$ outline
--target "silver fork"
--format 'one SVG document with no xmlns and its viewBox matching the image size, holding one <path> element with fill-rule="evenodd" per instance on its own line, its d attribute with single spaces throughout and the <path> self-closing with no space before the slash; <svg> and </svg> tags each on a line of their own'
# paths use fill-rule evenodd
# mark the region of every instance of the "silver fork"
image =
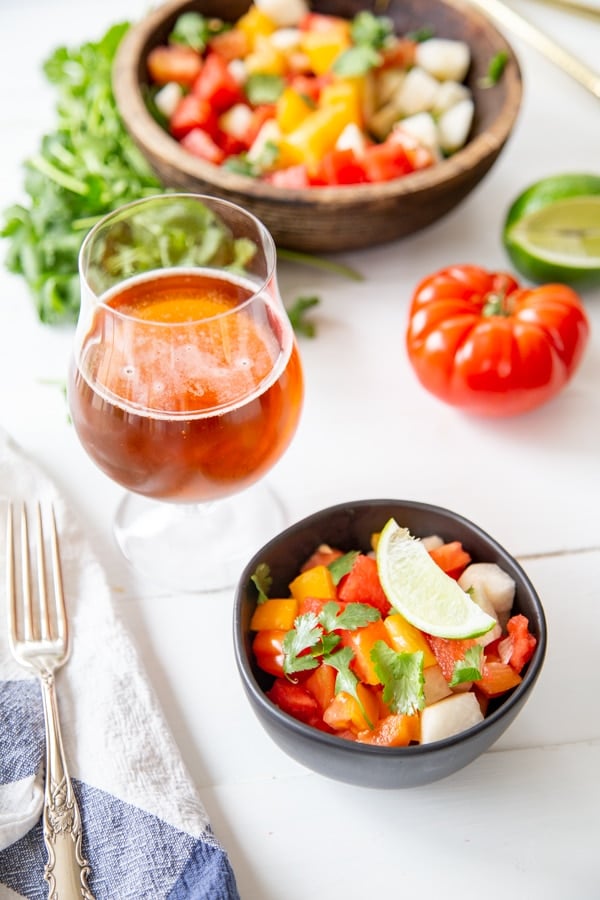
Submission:
<svg viewBox="0 0 600 900">
<path fill-rule="evenodd" d="M 30 550 L 29 526 L 26 506 L 22 506 L 19 522 L 20 540 L 16 540 L 12 503 L 8 506 L 7 527 L 7 591 L 9 610 L 9 633 L 11 648 L 16 660 L 39 676 L 42 691 L 46 737 L 46 768 L 43 831 L 48 857 L 43 876 L 49 885 L 48 900 L 95 900 L 87 884 L 90 867 L 82 852 L 82 823 L 66 763 L 59 721 L 54 678 L 54 672 L 65 663 L 69 654 L 69 637 L 54 509 L 49 510 L 49 534 L 45 537 L 41 508 L 38 502 L 34 516 L 35 539 Z M 37 592 L 32 588 L 37 572 Z M 52 589 L 47 586 L 51 573 Z"/>
</svg>

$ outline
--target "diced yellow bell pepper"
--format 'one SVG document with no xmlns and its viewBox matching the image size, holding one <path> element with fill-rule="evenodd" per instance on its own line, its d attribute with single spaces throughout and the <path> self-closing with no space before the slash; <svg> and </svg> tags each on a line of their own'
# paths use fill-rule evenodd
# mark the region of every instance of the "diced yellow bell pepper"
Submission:
<svg viewBox="0 0 600 900">
<path fill-rule="evenodd" d="M 237 20 L 236 28 L 242 31 L 246 36 L 250 47 L 253 49 L 258 38 L 270 35 L 276 30 L 276 24 L 270 17 L 255 5 L 251 5 L 248 11 Z"/>
<path fill-rule="evenodd" d="M 319 101 L 319 107 L 324 108 L 335 105 L 342 105 L 347 111 L 349 121 L 361 127 L 363 123 L 362 106 L 362 91 L 361 78 L 336 80 L 322 89 Z"/>
<path fill-rule="evenodd" d="M 257 631 L 274 629 L 287 631 L 293 628 L 293 624 L 297 615 L 298 607 L 298 601 L 293 598 L 270 598 L 257 606 L 251 619 L 250 626 L 251 630 Z"/>
<path fill-rule="evenodd" d="M 288 133 L 292 131 L 313 111 L 314 107 L 307 99 L 292 88 L 285 88 L 278 99 L 276 105 L 276 120 L 282 133 Z"/>
<path fill-rule="evenodd" d="M 300 48 L 310 62 L 310 66 L 316 75 L 323 75 L 330 71 L 335 60 L 346 50 L 351 46 L 351 42 L 348 29 L 332 28 L 323 31 L 309 30 L 303 33 L 300 42 Z"/>
<path fill-rule="evenodd" d="M 437 660 L 423 634 L 402 616 L 398 614 L 393 614 L 386 617 L 384 621 L 385 628 L 390 636 L 393 647 L 397 652 L 406 652 L 410 653 L 420 651 L 424 653 L 424 668 L 437 664 Z"/>
<path fill-rule="evenodd" d="M 247 55 L 244 61 L 247 72 L 251 74 L 259 72 L 274 75 L 284 75 L 287 69 L 287 63 L 285 55 L 273 45 L 267 36 L 261 35 L 257 35 L 252 52 Z"/>
<path fill-rule="evenodd" d="M 308 115 L 295 130 L 284 136 L 280 143 L 280 165 L 284 166 L 305 163 L 310 170 L 316 167 L 326 153 L 333 149 L 338 138 L 345 126 L 351 122 L 347 107 L 341 103 L 323 108 L 319 108 Z"/>
<path fill-rule="evenodd" d="M 330 570 L 325 565 L 318 565 L 306 570 L 296 577 L 289 586 L 292 595 L 296 600 L 300 601 L 306 598 L 312 598 L 330 600 L 336 600 L 336 590 Z"/>
</svg>

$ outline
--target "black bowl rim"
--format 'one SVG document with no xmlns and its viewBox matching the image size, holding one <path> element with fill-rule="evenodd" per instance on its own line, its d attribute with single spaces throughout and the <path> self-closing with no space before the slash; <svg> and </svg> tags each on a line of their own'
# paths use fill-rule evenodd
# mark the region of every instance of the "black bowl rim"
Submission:
<svg viewBox="0 0 600 900">
<path fill-rule="evenodd" d="M 477 524 L 462 515 L 442 506 L 414 500 L 375 498 L 339 503 L 310 514 L 287 527 L 255 553 L 241 574 L 235 594 L 233 624 L 234 653 L 237 667 L 245 688 L 266 716 L 278 721 L 304 741 L 311 740 L 318 745 L 351 755 L 364 755 L 382 759 L 403 761 L 433 756 L 469 741 L 490 730 L 516 707 L 523 703 L 540 675 L 547 648 L 547 622 L 541 601 L 533 584 L 519 562 L 494 538 Z M 282 539 L 330 515 L 350 509 L 363 509 L 376 506 L 395 506 L 441 515 L 470 529 L 473 534 L 491 544 L 501 557 L 509 562 L 511 569 L 517 573 L 531 595 L 539 622 L 539 633 L 535 650 L 522 681 L 499 707 L 474 726 L 459 733 L 431 743 L 392 748 L 354 742 L 321 731 L 290 716 L 269 700 L 252 674 L 245 650 L 241 625 L 241 607 L 250 577 L 264 554 L 278 545 Z"/>
<path fill-rule="evenodd" d="M 462 15 L 468 14 L 489 33 L 493 33 L 497 43 L 508 55 L 509 62 L 502 76 L 507 80 L 506 99 L 492 125 L 451 156 L 428 169 L 414 172 L 382 184 L 360 184 L 356 185 L 282 189 L 251 177 L 227 171 L 190 154 L 165 132 L 147 110 L 132 62 L 144 49 L 146 36 L 152 27 L 157 28 L 181 6 L 186 5 L 191 0 L 167 0 L 130 28 L 119 46 L 114 66 L 113 82 L 117 105 L 133 138 L 144 145 L 147 152 L 162 158 L 168 154 L 168 165 L 177 168 L 185 175 L 222 190 L 243 193 L 254 199 L 285 204 L 290 200 L 308 207 L 328 206 L 332 203 L 350 207 L 365 201 L 396 199 L 418 192 L 420 188 L 431 189 L 449 181 L 454 177 L 463 177 L 465 172 L 499 151 L 510 136 L 521 106 L 523 89 L 520 66 L 515 51 L 502 32 L 480 10 L 460 0 L 438 0 L 444 5 L 452 8 Z M 127 101 L 131 115 L 126 115 L 123 108 Z"/>
</svg>

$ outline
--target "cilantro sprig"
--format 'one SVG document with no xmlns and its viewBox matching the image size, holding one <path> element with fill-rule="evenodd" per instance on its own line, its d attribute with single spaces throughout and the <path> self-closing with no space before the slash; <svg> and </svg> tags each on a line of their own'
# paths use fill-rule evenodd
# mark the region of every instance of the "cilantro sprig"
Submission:
<svg viewBox="0 0 600 900">
<path fill-rule="evenodd" d="M 356 15 L 352 21 L 350 31 L 352 46 L 338 56 L 333 65 L 333 71 L 338 75 L 344 77 L 360 76 L 379 65 L 381 58 L 380 51 L 388 45 L 394 36 L 393 22 L 390 18 L 383 16 L 377 16 L 367 10 L 363 10 Z"/>
<path fill-rule="evenodd" d="M 481 645 L 474 645 L 466 650 L 463 658 L 455 661 L 452 677 L 449 683 L 450 687 L 453 687 L 463 683 L 480 680 L 482 678 L 483 660 L 483 649 Z"/>
<path fill-rule="evenodd" d="M 425 706 L 424 688 L 423 661 L 424 657 L 422 651 L 410 652 L 399 652 L 394 650 L 382 641 L 377 641 L 374 646 L 371 655 L 378 676 L 384 686 L 383 699 L 393 713 L 412 715 Z"/>
</svg>

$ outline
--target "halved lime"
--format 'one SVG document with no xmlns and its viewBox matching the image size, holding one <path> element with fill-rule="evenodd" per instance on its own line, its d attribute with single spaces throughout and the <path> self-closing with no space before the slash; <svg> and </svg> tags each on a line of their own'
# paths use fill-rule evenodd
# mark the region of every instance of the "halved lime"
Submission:
<svg viewBox="0 0 600 900">
<path fill-rule="evenodd" d="M 546 178 L 532 185 L 518 196 L 509 209 L 503 228 L 503 243 L 513 264 L 520 273 L 535 283 L 542 283 L 555 281 L 581 286 L 589 286 L 600 283 L 600 176 L 589 174 L 566 174 Z"/>
<path fill-rule="evenodd" d="M 410 623 L 424 632 L 440 637 L 459 639 L 471 638 L 486 633 L 497 624 L 496 619 L 485 613 L 469 595 L 459 587 L 457 581 L 446 574 L 431 557 L 420 540 L 413 537 L 408 529 L 401 527 L 392 517 L 381 532 L 377 546 L 377 561 L 380 580 L 384 591 L 393 607 Z"/>
</svg>

